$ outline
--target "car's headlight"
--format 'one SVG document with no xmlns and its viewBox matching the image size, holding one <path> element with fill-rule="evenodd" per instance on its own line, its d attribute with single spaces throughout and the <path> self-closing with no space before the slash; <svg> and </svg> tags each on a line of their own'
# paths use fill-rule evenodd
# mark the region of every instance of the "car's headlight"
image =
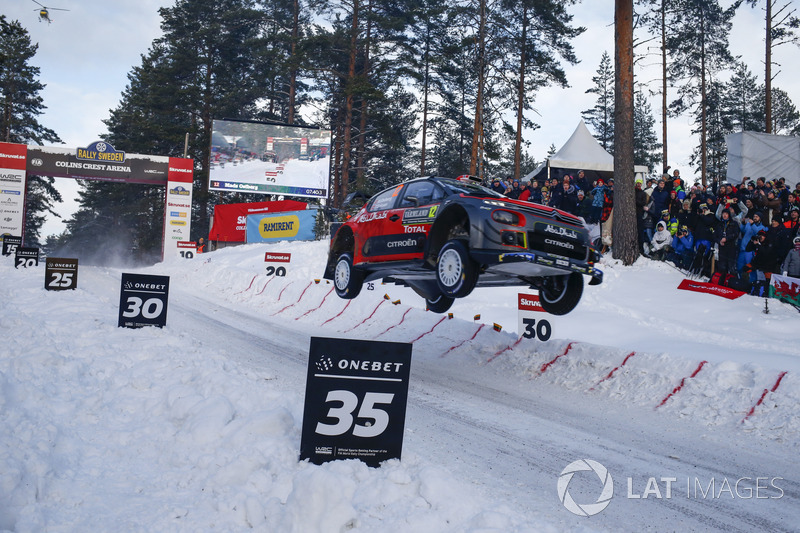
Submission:
<svg viewBox="0 0 800 533">
<path fill-rule="evenodd" d="M 504 224 L 514 226 L 519 226 L 524 224 L 524 218 L 519 214 L 515 212 L 504 210 L 496 210 L 492 212 L 491 216 L 494 221 Z"/>
</svg>

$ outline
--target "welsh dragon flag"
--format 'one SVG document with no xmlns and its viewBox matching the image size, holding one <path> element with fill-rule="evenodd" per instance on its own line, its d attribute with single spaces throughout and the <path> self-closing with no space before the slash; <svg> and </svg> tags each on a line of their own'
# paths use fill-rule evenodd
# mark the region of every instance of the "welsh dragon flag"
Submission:
<svg viewBox="0 0 800 533">
<path fill-rule="evenodd" d="M 800 279 L 791 277 L 772 274 L 769 290 L 769 296 L 791 304 L 800 307 Z"/>
</svg>

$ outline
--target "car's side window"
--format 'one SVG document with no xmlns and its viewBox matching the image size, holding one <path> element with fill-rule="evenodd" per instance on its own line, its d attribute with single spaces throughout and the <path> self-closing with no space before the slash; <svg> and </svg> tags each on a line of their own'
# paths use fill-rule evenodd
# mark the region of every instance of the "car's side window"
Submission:
<svg viewBox="0 0 800 533">
<path fill-rule="evenodd" d="M 405 208 L 426 205 L 441 201 L 444 196 L 443 191 L 433 183 L 429 181 L 414 182 L 408 185 L 399 208 Z"/>
<path fill-rule="evenodd" d="M 370 212 L 380 211 L 390 209 L 393 207 L 397 196 L 404 185 L 399 186 L 383 192 L 374 197 L 371 201 L 367 209 Z"/>
</svg>

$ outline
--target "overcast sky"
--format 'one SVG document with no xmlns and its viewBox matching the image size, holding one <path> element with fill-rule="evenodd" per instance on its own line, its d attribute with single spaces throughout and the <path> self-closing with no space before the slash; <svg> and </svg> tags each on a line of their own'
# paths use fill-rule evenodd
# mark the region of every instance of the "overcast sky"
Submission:
<svg viewBox="0 0 800 533">
<path fill-rule="evenodd" d="M 44 3 L 50 7 L 51 25 L 38 20 L 38 6 L 31 0 L 5 0 L 2 12 L 9 20 L 19 20 L 40 48 L 31 63 L 40 68 L 40 81 L 46 85 L 42 95 L 47 109 L 40 119 L 45 126 L 54 129 L 68 147 L 87 146 L 105 132 L 103 121 L 118 103 L 131 68 L 140 64 L 140 57 L 161 33 L 158 7 L 174 5 L 172 0 L 53 0 Z M 607 51 L 613 59 L 613 20 L 614 2 L 610 0 L 587 0 L 572 8 L 576 24 L 588 28 L 574 43 L 580 64 L 566 68 L 571 88 L 542 90 L 536 97 L 537 113 L 530 117 L 542 127 L 524 136 L 532 142 L 531 153 L 538 160 L 543 159 L 550 145 L 560 146 L 568 139 L 580 120 L 581 112 L 594 105 L 595 95 L 584 93 L 591 85 L 603 52 Z M 764 30 L 763 9 L 744 6 L 736 17 L 730 39 L 733 54 L 741 56 L 756 76 L 763 81 Z M 690 135 L 691 126 L 688 116 L 669 120 L 669 164 L 687 178 L 693 175 L 689 165 L 690 152 L 699 141 Z M 775 61 L 780 64 L 774 85 L 786 91 L 796 105 L 800 107 L 800 72 L 795 67 L 800 57 L 800 48 L 788 44 L 778 48 Z M 66 219 L 76 208 L 75 197 L 77 189 L 73 180 L 58 178 L 57 183 L 66 201 L 56 208 Z M 654 65 L 648 69 L 636 71 L 637 80 L 652 81 L 651 89 L 658 90 L 660 73 L 657 56 L 642 61 L 639 66 Z M 63 232 L 64 224 L 56 218 L 46 223 L 42 236 Z M 660 138 L 660 96 L 651 97 L 657 132 Z M 64 8 L 70 11 L 57 11 L 52 8 Z"/>
</svg>

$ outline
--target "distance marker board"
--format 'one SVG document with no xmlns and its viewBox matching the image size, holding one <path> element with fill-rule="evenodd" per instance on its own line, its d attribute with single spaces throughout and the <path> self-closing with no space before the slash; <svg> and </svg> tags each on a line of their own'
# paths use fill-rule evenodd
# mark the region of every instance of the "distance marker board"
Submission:
<svg viewBox="0 0 800 533">
<path fill-rule="evenodd" d="M 147 326 L 163 327 L 166 323 L 169 288 L 169 276 L 144 275 L 138 274 L 122 273 L 121 283 L 118 327 L 137 328 Z"/>
<path fill-rule="evenodd" d="M 315 464 L 341 459 L 358 459 L 375 468 L 383 461 L 401 456 L 408 390 L 412 344 L 402 343 L 311 337 L 301 440 L 300 459 L 308 459 Z"/>
</svg>

